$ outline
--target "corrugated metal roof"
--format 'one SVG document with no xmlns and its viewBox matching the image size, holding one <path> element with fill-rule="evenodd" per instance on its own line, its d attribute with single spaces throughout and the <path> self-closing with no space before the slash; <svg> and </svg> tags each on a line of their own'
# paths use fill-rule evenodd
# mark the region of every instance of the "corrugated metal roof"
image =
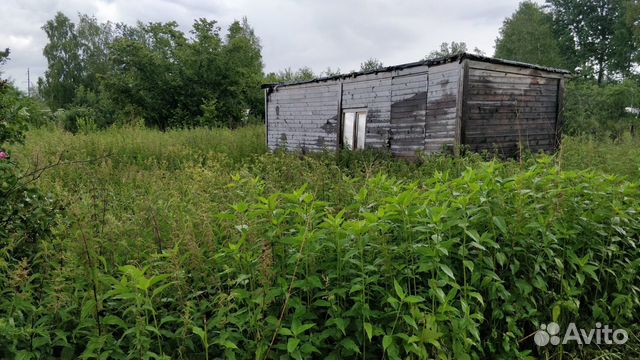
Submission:
<svg viewBox="0 0 640 360">
<path fill-rule="evenodd" d="M 271 88 L 284 86 L 296 85 L 342 79 L 351 78 L 363 75 L 381 73 L 408 68 L 427 65 L 430 66 L 468 59 L 473 60 L 491 63 L 509 65 L 539 70 L 549 72 L 565 74 L 570 74 L 571 72 L 567 70 L 509 60 L 495 58 L 469 53 L 461 53 L 455 55 L 431 59 L 385 67 L 376 70 L 353 72 L 326 77 L 321 77 L 309 80 L 298 81 L 279 83 L 263 84 L 261 88 Z"/>
</svg>

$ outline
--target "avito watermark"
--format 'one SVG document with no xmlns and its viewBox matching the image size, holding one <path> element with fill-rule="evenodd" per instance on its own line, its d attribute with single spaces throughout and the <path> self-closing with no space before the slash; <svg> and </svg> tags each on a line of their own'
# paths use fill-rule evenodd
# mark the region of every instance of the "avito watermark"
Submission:
<svg viewBox="0 0 640 360">
<path fill-rule="evenodd" d="M 604 345 L 621 345 L 626 343 L 628 339 L 628 334 L 626 330 L 622 329 L 614 329 L 605 324 L 604 326 L 599 322 L 595 324 L 595 328 L 589 329 L 578 328 L 575 323 L 569 323 L 565 331 L 563 336 L 560 335 L 561 329 L 559 324 L 552 322 L 548 324 L 541 324 L 539 329 L 534 336 L 534 341 L 536 345 L 541 346 L 565 344 L 573 342 L 580 345 L 587 345 L 591 344 Z"/>
</svg>

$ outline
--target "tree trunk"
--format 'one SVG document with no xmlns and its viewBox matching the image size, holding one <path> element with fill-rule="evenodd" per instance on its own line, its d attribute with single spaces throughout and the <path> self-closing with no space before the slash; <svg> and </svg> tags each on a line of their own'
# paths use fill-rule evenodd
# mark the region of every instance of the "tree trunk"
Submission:
<svg viewBox="0 0 640 360">
<path fill-rule="evenodd" d="M 599 59 L 598 62 L 598 77 L 597 81 L 598 85 L 602 85 L 602 83 L 604 75 L 604 66 L 603 62 L 605 62 L 601 59 Z"/>
</svg>

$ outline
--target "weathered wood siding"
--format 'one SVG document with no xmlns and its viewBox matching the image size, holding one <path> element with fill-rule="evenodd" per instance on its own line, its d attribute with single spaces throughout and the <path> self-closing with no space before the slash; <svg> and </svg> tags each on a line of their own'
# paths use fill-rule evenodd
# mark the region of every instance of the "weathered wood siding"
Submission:
<svg viewBox="0 0 640 360">
<path fill-rule="evenodd" d="M 438 152 L 451 147 L 455 144 L 456 119 L 456 114 L 461 63 L 456 62 L 429 67 L 429 77 L 427 101 L 426 132 L 424 150 L 428 153 Z"/>
<path fill-rule="evenodd" d="M 337 141 L 338 121 L 337 117 L 339 98 L 339 81 L 303 84 L 292 86 L 276 87 L 268 94 L 267 107 L 267 144 L 271 150 L 282 147 L 291 150 L 301 150 L 320 151 L 324 149 L 335 149 Z"/>
<path fill-rule="evenodd" d="M 389 129 L 392 72 L 382 72 L 370 74 L 362 75 L 353 78 L 349 78 L 343 79 L 342 107 L 342 111 L 346 111 L 358 109 L 366 109 L 367 115 L 365 138 L 365 148 L 384 148 L 388 147 L 390 139 Z"/>
<path fill-rule="evenodd" d="M 366 110 L 367 114 L 365 148 L 390 148 L 395 155 L 409 156 L 414 155 L 416 151 L 424 149 L 426 107 L 427 71 L 427 65 L 397 70 L 360 75 L 356 77 L 277 87 L 268 93 L 267 108 L 267 142 L 271 150 L 281 147 L 291 150 L 309 150 L 336 149 L 340 123 L 339 112 L 353 110 Z"/>
<path fill-rule="evenodd" d="M 463 142 L 474 151 L 496 151 L 505 156 L 512 156 L 518 153 L 520 145 L 534 152 L 543 151 L 549 152 L 555 150 L 556 124 L 558 109 L 558 88 L 563 75 L 532 69 L 487 63 L 476 61 L 469 61 L 467 88 L 464 89 L 465 113 L 463 119 Z"/>
<path fill-rule="evenodd" d="M 367 111 L 365 147 L 390 149 L 393 154 L 400 156 L 414 156 L 417 150 L 431 153 L 454 150 L 456 145 L 463 144 L 475 151 L 496 151 L 505 156 L 517 155 L 521 145 L 534 152 L 555 150 L 558 139 L 563 72 L 531 66 L 523 66 L 494 59 L 478 60 L 467 55 L 448 62 L 414 63 L 396 67 L 375 73 L 357 74 L 339 78 L 320 79 L 306 83 L 273 86 L 267 89 L 267 142 L 270 149 L 284 147 L 289 150 L 319 151 L 336 149 L 340 144 L 340 125 L 343 111 Z"/>
<path fill-rule="evenodd" d="M 427 84 L 429 76 L 427 66 L 421 66 L 419 67 L 408 68 L 395 71 L 391 80 L 391 90 L 389 143 L 392 153 L 398 156 L 408 157 L 416 155 L 416 151 L 424 151 L 425 132 L 427 105 Z"/>
</svg>

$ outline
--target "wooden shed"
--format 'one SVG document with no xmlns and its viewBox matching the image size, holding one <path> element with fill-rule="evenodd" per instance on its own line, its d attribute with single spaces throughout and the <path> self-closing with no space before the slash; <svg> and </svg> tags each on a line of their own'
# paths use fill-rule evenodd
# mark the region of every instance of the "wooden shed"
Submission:
<svg viewBox="0 0 640 360">
<path fill-rule="evenodd" d="M 267 144 L 270 149 L 283 148 L 290 150 L 316 151 L 342 149 L 387 148 L 395 155 L 410 157 L 419 152 L 430 153 L 455 150 L 461 145 L 474 151 L 495 151 L 504 156 L 514 156 L 522 147 L 534 152 L 542 151 L 551 152 L 558 148 L 561 125 L 561 115 L 564 80 L 569 71 L 463 53 L 455 56 L 388 67 L 373 71 L 352 73 L 300 82 L 264 85 Z"/>
</svg>

